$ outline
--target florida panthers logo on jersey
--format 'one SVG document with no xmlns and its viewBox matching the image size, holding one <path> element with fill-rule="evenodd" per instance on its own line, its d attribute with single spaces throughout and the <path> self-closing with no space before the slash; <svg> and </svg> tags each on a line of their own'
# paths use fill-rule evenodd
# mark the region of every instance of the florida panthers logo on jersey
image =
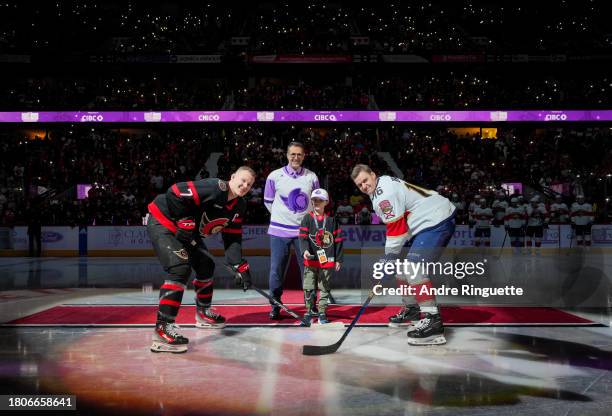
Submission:
<svg viewBox="0 0 612 416">
<path fill-rule="evenodd" d="M 379 203 L 379 206 L 386 219 L 393 218 L 394 216 L 393 208 L 389 200 L 384 200 Z"/>
<path fill-rule="evenodd" d="M 199 233 L 204 237 L 206 237 L 219 232 L 229 224 L 230 220 L 227 218 L 218 218 L 213 220 L 209 220 L 205 212 L 204 212 L 202 216 L 199 229 Z"/>
<path fill-rule="evenodd" d="M 324 248 L 322 249 L 328 248 L 332 245 L 333 241 L 333 235 L 329 232 L 320 228 L 314 235 L 310 234 L 309 235 L 310 240 L 319 248 Z"/>
</svg>

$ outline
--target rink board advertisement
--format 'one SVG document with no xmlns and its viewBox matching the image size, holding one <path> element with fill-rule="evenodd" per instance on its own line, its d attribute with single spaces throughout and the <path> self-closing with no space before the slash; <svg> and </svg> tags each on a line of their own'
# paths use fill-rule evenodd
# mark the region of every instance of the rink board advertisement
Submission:
<svg viewBox="0 0 612 416">
<path fill-rule="evenodd" d="M 46 252 L 53 253 L 53 251 L 62 251 L 73 250 L 78 252 L 79 246 L 79 229 L 75 227 L 61 226 L 56 226 L 50 227 L 42 226 L 42 250 Z M 14 227 L 11 232 L 13 249 L 17 251 L 28 250 L 28 240 L 27 227 L 22 226 L 18 227 Z"/>
<path fill-rule="evenodd" d="M 142 250 L 153 249 L 145 226 L 118 226 L 114 227 L 102 226 L 98 227 L 89 227 L 87 230 L 87 244 L 88 250 Z"/>
<path fill-rule="evenodd" d="M 90 254 L 97 251 L 105 254 L 137 252 L 141 255 L 145 251 L 152 253 L 152 247 L 145 226 L 98 226 L 88 228 L 80 233 L 86 232 L 87 250 Z M 376 248 L 385 246 L 385 226 L 344 226 L 344 249 Z M 42 227 L 43 250 L 52 256 L 54 251 L 79 250 L 79 228 L 65 227 Z M 571 225 L 551 225 L 544 232 L 542 248 L 565 248 L 574 247 L 576 243 Z M 269 239 L 267 233 L 267 226 L 244 226 L 243 231 L 243 249 L 254 251 L 258 255 L 269 255 Z M 597 247 L 612 247 L 612 225 L 593 225 L 592 232 L 592 246 Z M 473 247 L 473 237 L 474 229 L 464 225 L 458 225 L 448 247 Z M 28 250 L 27 227 L 13 227 L 12 234 L 13 250 L 18 251 Z M 503 227 L 491 227 L 491 247 L 510 247 L 510 242 Z M 207 247 L 214 250 L 222 248 L 221 236 L 217 235 L 204 240 Z"/>
<path fill-rule="evenodd" d="M 544 305 L 558 307 L 598 307 L 607 305 L 612 298 L 612 263 L 606 253 L 596 248 L 612 247 L 612 225 L 595 225 L 592 232 L 594 250 L 578 249 L 570 226 L 550 226 L 543 242 L 544 251 L 512 250 L 503 228 L 492 228 L 493 247 L 473 249 L 471 228 L 458 225 L 451 243 L 440 258 L 443 269 L 433 269 L 431 276 L 436 290 L 461 291 L 460 296 L 450 292 L 439 294 L 450 302 L 468 301 L 473 304 Z M 98 262 L 95 267 L 84 267 L 76 257 L 70 276 L 64 276 L 72 282 L 95 284 L 103 282 L 111 268 L 114 285 L 134 285 L 134 276 L 140 276 L 138 283 L 155 285 L 163 280 L 164 272 L 154 256 L 145 226 L 127 227 L 99 226 L 86 229 L 66 227 L 43 227 L 43 256 L 78 256 L 80 252 Z M 333 274 L 334 288 L 362 288 L 364 298 L 377 277 L 373 268 L 380 260 L 385 239 L 384 226 L 346 226 L 345 231 L 345 255 L 341 270 Z M 268 284 L 270 265 L 267 226 L 246 226 L 243 230 L 243 257 L 249 261 L 254 284 L 265 288 Z M 15 227 L 13 231 L 14 250 L 3 250 L 4 255 L 26 255 L 28 250 L 27 227 Z M 219 278 L 218 287 L 233 288 L 233 280 L 223 265 L 223 257 L 218 257 L 214 277 Z M 379 303 L 394 305 L 402 301 L 397 292 L 377 294 Z M 222 255 L 221 235 L 217 235 L 206 240 L 207 247 L 216 255 Z M 396 291 L 396 279 L 381 280 L 381 290 Z M 478 265 L 474 270 L 484 269 L 484 274 L 475 276 L 466 275 L 470 264 Z M 43 273 L 59 277 L 60 273 L 51 266 Z M 115 271 L 112 264 L 126 264 L 130 267 Z M 515 290 L 517 295 L 500 294 L 500 290 Z M 503 242 L 506 254 L 499 249 Z M 419 262 L 408 263 L 419 266 Z M 22 278 L 30 276 L 27 272 Z"/>
</svg>

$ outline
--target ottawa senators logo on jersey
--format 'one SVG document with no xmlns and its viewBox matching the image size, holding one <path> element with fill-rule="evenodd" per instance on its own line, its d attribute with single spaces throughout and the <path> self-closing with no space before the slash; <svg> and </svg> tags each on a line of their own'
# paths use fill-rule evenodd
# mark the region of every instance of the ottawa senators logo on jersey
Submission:
<svg viewBox="0 0 612 416">
<path fill-rule="evenodd" d="M 333 236 L 330 232 L 321 229 L 317 231 L 314 235 L 310 234 L 309 233 L 309 237 L 316 246 L 320 248 L 327 248 L 331 246 L 333 242 Z"/>
<path fill-rule="evenodd" d="M 229 224 L 230 220 L 227 218 L 218 218 L 213 220 L 209 220 L 205 212 L 204 212 L 202 216 L 199 229 L 199 233 L 204 237 L 206 237 L 219 232 Z"/>
<path fill-rule="evenodd" d="M 177 251 L 173 251 L 174 254 L 181 259 L 186 260 L 190 259 L 189 258 L 189 256 L 187 250 L 183 249 L 181 249 Z"/>
</svg>

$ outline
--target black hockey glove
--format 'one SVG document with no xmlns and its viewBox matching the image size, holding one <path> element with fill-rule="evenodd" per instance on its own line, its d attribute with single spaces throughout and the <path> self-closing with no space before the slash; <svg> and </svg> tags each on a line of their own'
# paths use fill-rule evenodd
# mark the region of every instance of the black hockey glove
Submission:
<svg viewBox="0 0 612 416">
<path fill-rule="evenodd" d="M 177 230 L 175 235 L 178 241 L 186 246 L 190 245 L 193 239 L 193 234 L 196 226 L 193 218 L 184 218 L 177 221 Z"/>
<path fill-rule="evenodd" d="M 249 266 L 248 262 L 246 260 L 242 260 L 240 264 L 235 265 L 231 266 L 235 273 L 235 282 L 236 286 L 242 287 L 244 292 L 251 287 L 252 283 Z"/>
</svg>

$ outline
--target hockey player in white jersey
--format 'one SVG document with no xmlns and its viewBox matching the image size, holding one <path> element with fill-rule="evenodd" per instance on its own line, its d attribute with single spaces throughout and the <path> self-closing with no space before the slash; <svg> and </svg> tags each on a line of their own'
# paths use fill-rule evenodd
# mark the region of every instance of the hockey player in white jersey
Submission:
<svg viewBox="0 0 612 416">
<path fill-rule="evenodd" d="M 550 224 L 555 224 L 557 229 L 558 243 L 560 249 L 561 246 L 561 225 L 568 224 L 570 223 L 570 218 L 568 205 L 564 203 L 561 195 L 557 194 L 555 197 L 555 202 L 550 205 Z"/>
<path fill-rule="evenodd" d="M 569 224 L 569 211 L 568 207 L 562 200 L 561 194 L 555 196 L 555 201 L 550 207 L 550 224 Z"/>
<path fill-rule="evenodd" d="M 455 206 L 446 198 L 434 191 L 422 188 L 394 177 L 386 176 L 379 177 L 366 165 L 359 164 L 353 168 L 351 176 L 360 191 L 370 196 L 375 211 L 386 226 L 385 259 L 391 261 L 399 258 L 402 247 L 409 240 L 413 240 L 406 259 L 412 262 L 436 262 L 453 235 L 455 228 Z M 415 297 L 407 296 L 402 297 L 403 306 L 400 312 L 389 319 L 391 326 L 398 326 L 412 322 L 422 317 L 407 333 L 409 345 L 429 345 L 442 344 L 446 342 L 443 325 L 436 302 L 435 297 L 431 292 L 432 283 L 428 276 L 419 274 L 401 282 L 414 288 Z M 408 278 L 404 275 L 400 275 L 404 279 Z"/>
<path fill-rule="evenodd" d="M 478 193 L 477 196 L 476 194 L 471 202 L 470 202 L 468 210 L 469 217 L 471 218 L 472 215 L 475 209 L 479 206 L 481 197 Z"/>
<path fill-rule="evenodd" d="M 594 220 L 594 215 L 592 205 L 586 202 L 584 195 L 577 195 L 576 200 L 577 201 L 572 204 L 570 214 L 572 227 L 575 233 L 577 246 L 581 246 L 583 245 L 589 247 L 591 244 L 591 230 Z"/>
<path fill-rule="evenodd" d="M 522 195 L 518 195 L 518 205 L 523 208 L 523 209 L 526 213 L 527 208 L 529 205 L 525 200 L 524 196 Z"/>
<path fill-rule="evenodd" d="M 485 247 L 490 247 L 491 231 L 491 225 L 493 217 L 492 209 L 486 206 L 486 199 L 482 198 L 480 200 L 480 205 L 473 209 L 470 225 L 475 228 L 474 237 L 474 245 L 479 248 L 482 244 Z"/>
<path fill-rule="evenodd" d="M 494 217 L 492 224 L 497 227 L 504 224 L 505 212 L 509 204 L 505 201 L 503 193 L 497 193 L 495 199 L 492 204 L 492 210 Z"/>
<path fill-rule="evenodd" d="M 509 236 L 510 237 L 511 245 L 514 249 L 514 253 L 518 254 L 524 245 L 524 235 L 523 231 L 525 224 L 525 218 L 526 216 L 524 208 L 520 206 L 518 198 L 512 197 L 510 202 L 510 206 L 506 210 L 504 225 Z"/>
<path fill-rule="evenodd" d="M 451 197 L 451 203 L 455 206 L 456 210 L 455 218 L 457 223 L 462 224 L 465 219 L 466 213 L 465 201 L 460 200 L 459 196 L 457 193 L 453 193 Z"/>
<path fill-rule="evenodd" d="M 527 217 L 526 240 L 528 250 L 530 251 L 532 246 L 532 240 L 535 245 L 536 253 L 538 255 L 542 242 L 544 228 L 547 228 L 549 220 L 545 206 L 541 204 L 538 197 L 534 196 L 530 201 L 530 204 L 527 208 L 526 213 Z"/>
</svg>

